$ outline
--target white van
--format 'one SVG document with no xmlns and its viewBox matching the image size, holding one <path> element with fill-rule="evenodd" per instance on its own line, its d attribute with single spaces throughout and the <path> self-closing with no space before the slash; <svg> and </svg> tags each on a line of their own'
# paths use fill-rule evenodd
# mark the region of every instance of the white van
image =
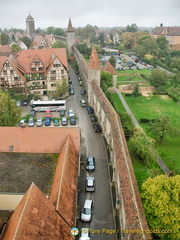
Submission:
<svg viewBox="0 0 180 240">
<path fill-rule="evenodd" d="M 81 220 L 85 222 L 87 222 L 91 221 L 93 209 L 94 208 L 93 205 L 93 201 L 89 199 L 87 199 L 87 201 L 86 199 L 82 210 L 81 211 Z"/>
</svg>

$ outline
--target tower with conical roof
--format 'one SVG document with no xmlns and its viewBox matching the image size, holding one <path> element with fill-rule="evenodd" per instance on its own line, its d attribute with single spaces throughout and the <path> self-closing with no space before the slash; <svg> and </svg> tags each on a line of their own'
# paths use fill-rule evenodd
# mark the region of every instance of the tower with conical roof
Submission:
<svg viewBox="0 0 180 240">
<path fill-rule="evenodd" d="M 30 36 L 35 33 L 35 24 L 34 20 L 30 14 L 29 15 L 26 19 L 26 30 L 27 32 Z"/>
<path fill-rule="evenodd" d="M 66 44 L 68 52 L 68 55 L 71 55 L 72 53 L 72 47 L 75 43 L 75 32 L 72 26 L 72 23 L 70 18 L 69 20 L 68 27 L 66 33 Z"/>
<path fill-rule="evenodd" d="M 100 64 L 97 52 L 95 47 L 93 46 L 90 59 L 88 66 L 89 67 L 88 72 L 88 80 L 87 85 L 88 83 L 88 102 L 91 98 L 91 96 L 92 88 L 91 81 L 96 80 L 97 83 L 100 87 Z"/>
</svg>

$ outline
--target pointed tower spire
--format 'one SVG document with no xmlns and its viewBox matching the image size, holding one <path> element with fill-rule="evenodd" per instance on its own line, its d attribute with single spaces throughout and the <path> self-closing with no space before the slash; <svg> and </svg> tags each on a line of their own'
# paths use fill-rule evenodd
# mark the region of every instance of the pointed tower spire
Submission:
<svg viewBox="0 0 180 240">
<path fill-rule="evenodd" d="M 74 28 L 73 30 L 71 19 L 69 19 L 68 28 L 67 27 L 67 32 L 74 32 Z"/>
<path fill-rule="evenodd" d="M 90 59 L 89 66 L 90 69 L 100 69 L 100 64 L 97 53 L 96 48 L 93 46 Z"/>
</svg>

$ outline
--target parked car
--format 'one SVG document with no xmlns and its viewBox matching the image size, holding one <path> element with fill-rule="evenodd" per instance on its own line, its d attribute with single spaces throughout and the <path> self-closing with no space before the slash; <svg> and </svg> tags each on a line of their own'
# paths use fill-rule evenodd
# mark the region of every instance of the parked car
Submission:
<svg viewBox="0 0 180 240">
<path fill-rule="evenodd" d="M 75 116 L 71 116 L 70 119 L 70 124 L 72 125 L 76 125 L 76 120 Z"/>
<path fill-rule="evenodd" d="M 34 117 L 36 113 L 36 112 L 33 108 L 31 111 L 30 109 L 29 115 L 33 116 Z"/>
<path fill-rule="evenodd" d="M 46 110 L 45 115 L 45 117 L 51 117 L 51 115 L 50 110 Z"/>
<path fill-rule="evenodd" d="M 23 105 L 22 103 L 23 106 L 28 106 L 28 101 L 23 101 Z"/>
<path fill-rule="evenodd" d="M 91 221 L 92 218 L 93 208 L 94 210 L 93 201 L 89 199 L 86 199 L 84 203 L 83 209 L 81 211 L 81 220 L 85 222 L 87 222 Z"/>
<path fill-rule="evenodd" d="M 43 119 L 41 118 L 37 118 L 36 125 L 38 127 L 44 126 L 43 125 Z"/>
<path fill-rule="evenodd" d="M 70 109 L 70 111 L 69 109 L 67 113 L 69 117 L 74 116 L 75 116 L 75 115 L 74 111 Z"/>
<path fill-rule="evenodd" d="M 34 125 L 34 119 L 33 118 L 29 118 L 28 123 L 28 127 L 33 127 Z"/>
<path fill-rule="evenodd" d="M 93 128 L 95 132 L 102 132 L 102 128 L 101 127 L 98 123 L 94 123 L 92 126 L 92 128 Z"/>
<path fill-rule="evenodd" d="M 74 95 L 74 88 L 70 88 L 72 89 L 69 89 L 69 93 L 70 95 Z"/>
<path fill-rule="evenodd" d="M 86 170 L 90 172 L 95 170 L 95 158 L 91 156 L 89 156 L 88 158 L 87 156 L 86 165 Z"/>
<path fill-rule="evenodd" d="M 86 90 L 82 89 L 81 91 L 81 95 L 85 95 L 86 94 Z"/>
<path fill-rule="evenodd" d="M 70 89 L 75 87 L 74 86 L 73 84 L 69 84 L 68 88 Z"/>
<path fill-rule="evenodd" d="M 77 74 L 79 74 L 79 71 L 77 70 L 74 72 Z"/>
<path fill-rule="evenodd" d="M 80 103 L 81 107 L 86 107 L 86 100 L 82 99 L 81 101 L 80 99 Z"/>
<path fill-rule="evenodd" d="M 80 231 L 80 236 L 79 240 L 90 240 L 90 232 L 89 228 L 82 228 Z"/>
<path fill-rule="evenodd" d="M 90 115 L 90 118 L 91 122 L 97 122 L 98 120 L 98 118 L 94 115 Z"/>
<path fill-rule="evenodd" d="M 62 126 L 66 126 L 68 124 L 68 120 L 67 117 L 62 117 L 62 118 L 61 122 Z"/>
<path fill-rule="evenodd" d="M 94 109 L 90 106 L 87 107 L 88 114 L 93 114 L 94 113 Z"/>
<path fill-rule="evenodd" d="M 54 126 L 59 126 L 60 124 L 59 119 L 54 119 L 53 122 Z"/>
<path fill-rule="evenodd" d="M 83 82 L 81 81 L 79 81 L 79 85 L 82 86 L 83 84 Z"/>
<path fill-rule="evenodd" d="M 65 110 L 60 110 L 60 117 L 64 117 L 65 115 Z"/>
<path fill-rule="evenodd" d="M 19 123 L 19 126 L 22 127 L 26 127 L 27 124 L 26 119 L 21 119 Z"/>
<path fill-rule="evenodd" d="M 85 188 L 86 186 L 86 191 L 90 192 L 94 192 L 95 190 L 95 181 L 94 177 L 87 177 L 86 180 L 86 184 Z"/>
<path fill-rule="evenodd" d="M 51 118 L 50 117 L 46 117 L 45 120 L 45 126 L 50 126 L 51 124 Z"/>
<path fill-rule="evenodd" d="M 16 102 L 16 106 L 19 106 L 17 107 L 21 106 L 22 102 L 21 100 L 17 100 Z"/>
</svg>

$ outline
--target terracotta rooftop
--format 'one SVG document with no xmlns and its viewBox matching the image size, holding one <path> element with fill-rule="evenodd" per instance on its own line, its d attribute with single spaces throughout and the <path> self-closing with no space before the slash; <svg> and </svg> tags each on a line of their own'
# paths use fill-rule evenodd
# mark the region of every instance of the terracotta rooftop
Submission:
<svg viewBox="0 0 180 240">
<path fill-rule="evenodd" d="M 73 30 L 71 19 L 69 19 L 67 30 L 67 32 L 74 32 L 74 28 Z"/>
<path fill-rule="evenodd" d="M 107 63 L 103 66 L 102 71 L 106 71 L 112 73 L 113 75 L 117 75 L 117 73 L 114 68 L 109 61 L 107 62 L 105 62 Z"/>
<path fill-rule="evenodd" d="M 65 219 L 72 228 L 75 224 L 76 208 L 76 199 L 78 168 L 78 159 L 79 161 L 78 155 L 72 140 L 70 136 L 68 136 L 66 141 L 59 155 L 58 161 L 55 173 L 54 178 L 52 189 L 50 197 L 50 201 L 56 206 L 56 211 L 58 211 L 61 216 Z"/>
<path fill-rule="evenodd" d="M 44 67 L 44 69 L 47 69 L 54 60 L 55 55 L 56 56 L 64 66 L 67 70 L 68 68 L 68 64 L 67 60 L 66 49 L 64 48 L 52 48 L 48 49 L 37 49 L 21 50 L 18 54 L 16 60 L 18 61 L 20 65 L 24 67 L 26 72 L 32 72 L 31 67 L 31 65 L 33 61 L 35 56 L 38 56 L 39 60 L 43 63 Z"/>
<path fill-rule="evenodd" d="M 33 182 L 29 189 L 24 196 L 16 209 L 9 220 L 6 227 L 3 235 L 2 240 L 37 240 L 54 239 L 73 240 L 74 238 L 70 233 L 70 229 L 72 229 L 68 225 L 59 215 L 55 210 L 54 206 L 45 196 Z"/>
<path fill-rule="evenodd" d="M 7 56 L 0 56 L 0 72 L 3 67 L 4 62 L 5 63 L 8 58 Z"/>
<path fill-rule="evenodd" d="M 13 145 L 13 152 L 32 153 L 59 153 L 68 135 L 70 135 L 75 146 L 76 151 L 79 152 L 80 146 L 80 129 L 76 127 L 52 128 L 43 128 L 45 127 L 39 128 L 32 128 L 26 127 L 28 128 L 14 127 L 0 127 L 1 142 L 0 149 L 1 152 L 9 152 L 9 147 Z"/>
<path fill-rule="evenodd" d="M 11 49 L 9 45 L 1 45 L 0 43 L 0 52 L 3 53 L 7 52 L 11 52 Z"/>
<path fill-rule="evenodd" d="M 97 53 L 96 48 L 93 46 L 90 59 L 89 65 L 88 65 L 90 69 L 100 69 L 100 64 Z"/>
</svg>

